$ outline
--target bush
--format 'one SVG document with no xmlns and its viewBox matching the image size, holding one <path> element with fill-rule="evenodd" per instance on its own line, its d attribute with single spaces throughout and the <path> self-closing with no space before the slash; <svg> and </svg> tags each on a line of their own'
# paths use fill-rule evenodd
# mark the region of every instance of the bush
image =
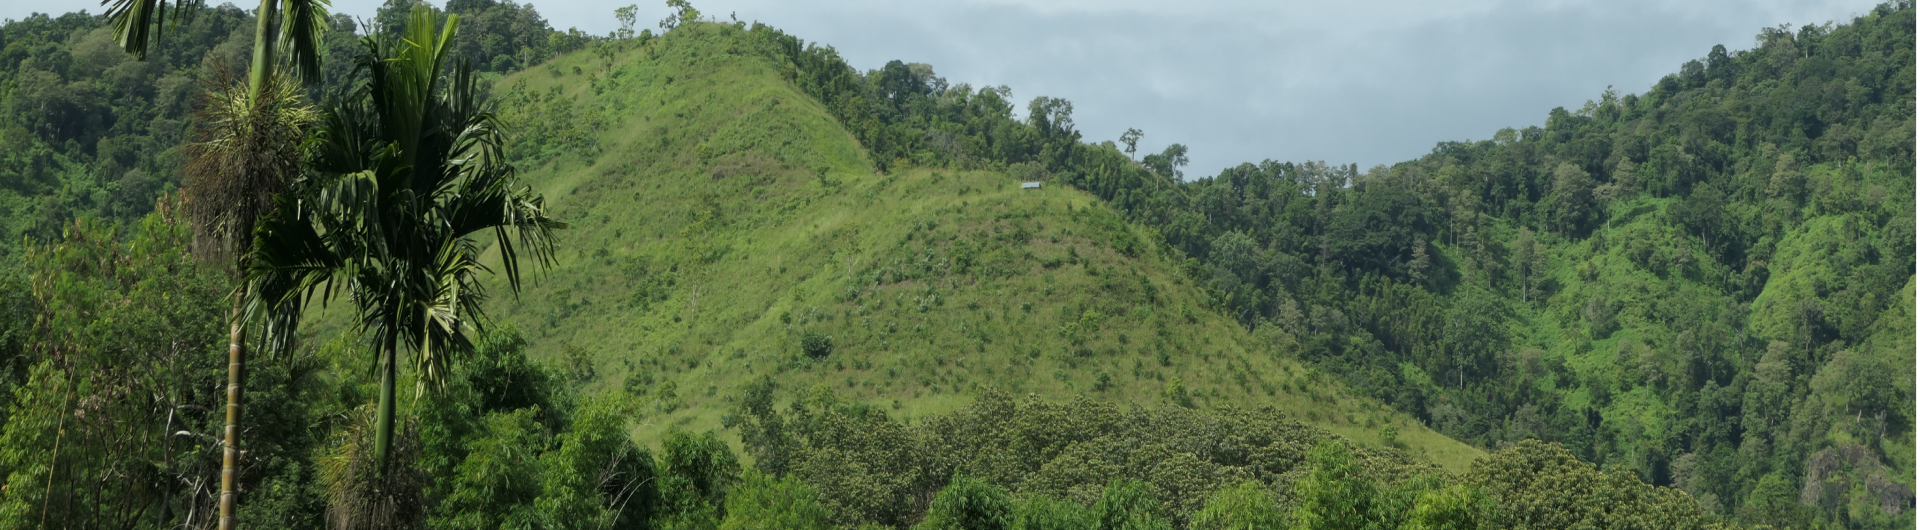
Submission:
<svg viewBox="0 0 1920 530">
<path fill-rule="evenodd" d="M 822 358 L 832 353 L 833 346 L 832 337 L 818 332 L 814 332 L 810 331 L 803 335 L 801 343 L 803 352 L 808 356 L 814 358 Z"/>
</svg>

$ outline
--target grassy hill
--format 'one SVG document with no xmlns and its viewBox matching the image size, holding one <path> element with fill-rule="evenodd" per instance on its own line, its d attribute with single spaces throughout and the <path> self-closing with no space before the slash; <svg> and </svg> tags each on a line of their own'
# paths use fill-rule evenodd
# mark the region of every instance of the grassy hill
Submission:
<svg viewBox="0 0 1920 530">
<path fill-rule="evenodd" d="M 1458 471 L 1480 454 L 1280 354 L 1294 338 L 1278 331 L 1250 332 L 1219 312 L 1154 230 L 1128 222 L 1094 196 L 1056 184 L 1034 192 L 1002 172 L 913 169 L 883 174 L 874 171 L 862 147 L 819 102 L 796 89 L 738 26 L 699 23 L 645 43 L 578 52 L 498 80 L 494 95 L 521 137 L 516 152 L 525 176 L 573 227 L 562 233 L 559 263 L 517 298 L 497 296 L 492 314 L 528 334 L 536 356 L 561 364 L 590 392 L 631 395 L 650 409 L 636 435 L 650 441 L 669 428 L 717 429 L 743 383 L 768 374 L 789 391 L 824 388 L 910 419 L 956 409 L 985 387 L 1065 401 L 1080 396 L 1157 406 L 1172 399 L 1201 407 L 1271 405 L 1363 443 L 1381 444 L 1383 428 L 1393 424 L 1409 451 Z"/>
</svg>

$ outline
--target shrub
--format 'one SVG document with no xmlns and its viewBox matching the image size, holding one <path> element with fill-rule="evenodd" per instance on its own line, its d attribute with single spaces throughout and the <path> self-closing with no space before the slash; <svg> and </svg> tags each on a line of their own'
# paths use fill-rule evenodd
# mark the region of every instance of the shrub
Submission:
<svg viewBox="0 0 1920 530">
<path fill-rule="evenodd" d="M 833 347 L 832 337 L 822 333 L 810 331 L 803 335 L 801 342 L 802 350 L 807 356 L 815 358 L 821 358 L 831 354 Z"/>
</svg>

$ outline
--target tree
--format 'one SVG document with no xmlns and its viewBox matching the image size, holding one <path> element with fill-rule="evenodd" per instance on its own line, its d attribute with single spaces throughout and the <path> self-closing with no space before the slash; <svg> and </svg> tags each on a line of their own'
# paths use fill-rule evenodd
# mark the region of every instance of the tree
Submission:
<svg viewBox="0 0 1920 530">
<path fill-rule="evenodd" d="M 722 530 L 827 530 L 832 528 L 827 510 L 820 504 L 814 490 L 791 476 L 777 478 L 757 471 L 749 471 L 744 476 L 741 484 L 727 494 L 727 516 L 718 527 Z"/>
<path fill-rule="evenodd" d="M 1523 304 L 1531 301 L 1531 293 L 1538 290 L 1544 280 L 1543 270 L 1546 265 L 1546 256 L 1544 247 L 1538 241 L 1532 231 L 1522 227 L 1513 245 L 1512 264 L 1520 275 Z"/>
<path fill-rule="evenodd" d="M 1099 530 L 1172 530 L 1171 522 L 1166 518 L 1159 500 L 1152 493 L 1147 483 L 1131 479 L 1114 479 L 1107 484 L 1100 499 L 1093 507 L 1093 518 Z"/>
<path fill-rule="evenodd" d="M 1474 486 L 1457 484 L 1440 489 L 1421 492 L 1401 528 L 1405 530 L 1477 530 L 1492 527 L 1493 515 L 1497 509 L 1483 491 Z"/>
<path fill-rule="evenodd" d="M 671 30 L 681 25 L 698 21 L 702 14 L 686 0 L 667 0 L 666 5 L 675 11 L 660 22 L 659 26 L 664 30 Z"/>
<path fill-rule="evenodd" d="M 1168 146 L 1162 153 L 1149 155 L 1142 159 L 1142 164 L 1154 172 L 1171 179 L 1178 180 L 1182 178 L 1183 174 L 1179 169 L 1188 163 L 1188 147 L 1178 143 Z"/>
<path fill-rule="evenodd" d="M 1029 124 L 1037 130 L 1043 137 L 1050 139 L 1064 137 L 1073 134 L 1075 127 L 1072 118 L 1073 108 L 1072 103 L 1066 99 L 1041 96 L 1031 101 L 1029 105 Z"/>
<path fill-rule="evenodd" d="M 190 173 L 196 175 L 189 184 L 190 208 L 197 229 L 219 240 L 220 252 L 236 257 L 235 271 L 245 269 L 245 256 L 252 247 L 254 223 L 272 207 L 274 197 L 299 168 L 295 150 L 310 114 L 276 71 L 276 47 L 283 47 L 296 75 L 309 83 L 320 80 L 320 46 L 328 21 L 326 0 L 261 0 L 256 15 L 253 55 L 244 94 L 214 93 L 200 147 L 191 149 Z M 235 293 L 229 333 L 229 359 L 220 520 L 221 530 L 233 528 L 235 485 L 239 455 L 239 429 L 245 360 L 245 324 L 239 309 L 244 290 Z M 125 51 L 144 61 L 152 43 L 159 41 L 168 25 L 167 0 L 112 0 L 105 13 L 115 30 L 115 38 Z M 173 0 L 173 25 L 192 8 L 183 0 Z"/>
<path fill-rule="evenodd" d="M 939 492 L 932 501 L 926 520 L 914 528 L 928 530 L 1009 530 L 1014 522 L 1014 506 L 1011 496 L 1004 488 L 976 479 L 957 474 L 947 487 Z"/>
<path fill-rule="evenodd" d="M 196 482 L 207 484 L 218 471 L 218 397 L 210 395 L 221 372 L 215 352 L 224 321 L 221 303 L 229 284 L 218 272 L 194 266 L 187 223 L 166 203 L 134 226 L 111 225 L 84 218 L 69 224 L 60 243 L 29 247 L 22 263 L 27 281 L 3 283 L 32 302 L 7 316 L 23 318 L 4 325 L 23 325 L 17 349 L 8 347 L 6 413 L 0 432 L 0 528 L 150 528 L 170 525 L 168 512 L 209 510 L 216 501 L 204 492 L 155 491 L 152 486 Z M 278 382 L 272 367 L 255 377 Z M 274 451 L 268 444 L 253 448 L 257 457 Z"/>
<path fill-rule="evenodd" d="M 726 501 L 729 493 L 740 479 L 741 468 L 730 448 L 711 431 L 696 435 L 676 428 L 669 431 L 662 439 L 659 488 L 663 508 L 659 516 L 675 524 L 658 525 L 672 527 L 696 526 L 721 521 L 726 517 Z"/>
<path fill-rule="evenodd" d="M 374 456 L 383 467 L 391 444 L 400 353 L 409 351 L 423 387 L 441 388 L 452 361 L 472 348 L 468 330 L 482 323 L 481 248 L 474 235 L 494 231 L 509 288 L 519 291 L 522 250 L 543 267 L 553 260 L 553 230 L 566 226 L 548 217 L 543 199 L 521 184 L 504 158 L 504 138 L 466 63 L 441 74 L 460 17 L 449 14 L 442 30 L 432 28 L 436 15 L 429 7 L 415 7 L 401 40 L 375 34 L 362 40 L 366 50 L 355 60 L 369 73 L 367 83 L 346 100 L 329 103 L 315 137 L 308 162 L 312 175 L 295 184 L 295 190 L 265 222 L 247 276 L 247 314 L 266 319 L 264 335 L 270 349 L 290 348 L 304 305 L 317 294 L 322 301 L 334 295 L 339 281 L 356 308 L 357 329 L 373 341 L 380 381 Z"/>
<path fill-rule="evenodd" d="M 1719 187 L 1709 183 L 1703 183 L 1695 186 L 1685 199 L 1669 206 L 1667 213 L 1672 222 L 1681 226 L 1688 234 L 1697 236 L 1702 245 L 1712 252 L 1714 236 L 1720 229 L 1726 197 Z"/>
<path fill-rule="evenodd" d="M 1379 495 L 1376 485 L 1363 474 L 1363 470 L 1343 443 L 1335 441 L 1323 441 L 1314 448 L 1308 457 L 1313 469 L 1308 476 L 1294 484 L 1294 494 L 1297 501 L 1293 516 L 1293 528 L 1305 530 L 1352 530 L 1389 528 L 1376 505 Z"/>
<path fill-rule="evenodd" d="M 1481 488 L 1501 507 L 1493 526 L 1518 529 L 1573 528 L 1710 528 L 1712 523 L 1696 500 L 1683 491 L 1646 484 L 1625 468 L 1603 472 L 1577 458 L 1560 445 L 1525 439 L 1513 447 L 1490 455 L 1475 462 L 1465 478 L 1467 482 Z"/>
<path fill-rule="evenodd" d="M 1219 490 L 1210 497 L 1202 510 L 1193 516 L 1190 530 L 1227 530 L 1278 529 L 1284 527 L 1286 515 L 1281 510 L 1272 494 L 1258 481 L 1245 481 L 1236 485 Z"/>
<path fill-rule="evenodd" d="M 1092 517 L 1086 507 L 1071 501 L 1036 495 L 1028 499 L 1020 508 L 1013 526 L 1016 530 L 1081 530 L 1095 526 Z"/>
<path fill-rule="evenodd" d="M 1622 159 L 1612 174 L 1611 181 L 1595 188 L 1593 192 L 1593 197 L 1603 210 L 1612 207 L 1616 201 L 1632 198 L 1640 193 L 1637 170 L 1633 162 L 1629 159 Z M 1607 218 L 1608 228 L 1610 232 L 1612 217 L 1611 212 L 1604 212 Z"/>
<path fill-rule="evenodd" d="M 1130 128 L 1120 136 L 1120 143 L 1125 146 L 1124 150 L 1130 160 L 1136 153 L 1138 141 L 1143 138 L 1143 132 L 1135 128 Z"/>
<path fill-rule="evenodd" d="M 615 14 L 615 18 L 619 21 L 620 28 L 616 33 L 616 37 L 620 39 L 630 39 L 634 37 L 635 33 L 633 29 L 636 22 L 637 14 L 637 4 L 616 9 Z"/>
<path fill-rule="evenodd" d="M 1553 169 L 1553 187 L 1547 199 L 1550 205 L 1550 216 L 1560 234 L 1584 234 L 1594 208 L 1593 183 L 1588 173 L 1572 163 L 1563 162 Z"/>
</svg>

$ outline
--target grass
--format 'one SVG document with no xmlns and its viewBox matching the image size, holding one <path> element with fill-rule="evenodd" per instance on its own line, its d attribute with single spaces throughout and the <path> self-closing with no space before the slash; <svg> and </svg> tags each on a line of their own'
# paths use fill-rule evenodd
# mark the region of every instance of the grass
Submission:
<svg viewBox="0 0 1920 530">
<path fill-rule="evenodd" d="M 643 413 L 632 435 L 652 445 L 670 428 L 719 431 L 740 387 L 762 376 L 773 376 L 787 397 L 818 389 L 871 404 L 907 421 L 960 409 L 985 387 L 1060 400 L 1088 397 L 1155 407 L 1173 405 L 1180 385 L 1191 407 L 1272 407 L 1368 446 L 1395 446 L 1459 473 L 1485 451 L 1460 443 L 1286 355 L 1293 339 L 1280 332 L 1251 332 L 1210 308 L 1214 303 L 1181 272 L 1184 256 L 1162 245 L 1155 230 L 1130 224 L 1088 194 L 1053 184 L 1031 191 L 999 172 L 916 168 L 878 176 L 855 141 L 819 103 L 782 79 L 771 61 L 747 53 L 733 25 L 695 25 L 606 57 L 582 51 L 498 80 L 494 91 L 503 115 L 521 136 L 522 175 L 572 227 L 562 232 L 559 262 L 511 297 L 496 277 L 489 315 L 526 333 L 533 356 L 574 375 L 584 395 L 631 399 Z M 312 328 L 324 336 L 343 323 L 336 306 Z"/>
<path fill-rule="evenodd" d="M 560 262 L 515 299 L 497 288 L 490 314 L 527 332 L 535 357 L 570 364 L 585 392 L 639 399 L 650 411 L 633 434 L 650 443 L 668 428 L 719 429 L 740 385 L 760 376 L 773 376 L 790 396 L 804 389 L 826 388 L 910 419 L 957 409 L 986 387 L 1059 400 L 1081 397 L 1162 406 L 1177 380 L 1197 407 L 1271 405 L 1362 443 L 1381 444 L 1381 430 L 1394 424 L 1399 446 L 1458 472 L 1482 452 L 1423 428 L 1409 416 L 1358 396 L 1280 352 L 1292 338 L 1276 333 L 1252 333 L 1210 308 L 1215 304 L 1181 272 L 1181 259 L 1148 228 L 1132 225 L 1088 194 L 1060 186 L 1024 191 L 1006 174 L 921 168 L 876 175 L 857 142 L 814 100 L 787 83 L 769 60 L 749 52 L 744 31 L 729 25 L 698 24 L 606 57 L 582 51 L 501 79 L 494 90 L 506 119 L 525 133 L 523 175 L 574 228 L 562 232 Z"/>
</svg>

